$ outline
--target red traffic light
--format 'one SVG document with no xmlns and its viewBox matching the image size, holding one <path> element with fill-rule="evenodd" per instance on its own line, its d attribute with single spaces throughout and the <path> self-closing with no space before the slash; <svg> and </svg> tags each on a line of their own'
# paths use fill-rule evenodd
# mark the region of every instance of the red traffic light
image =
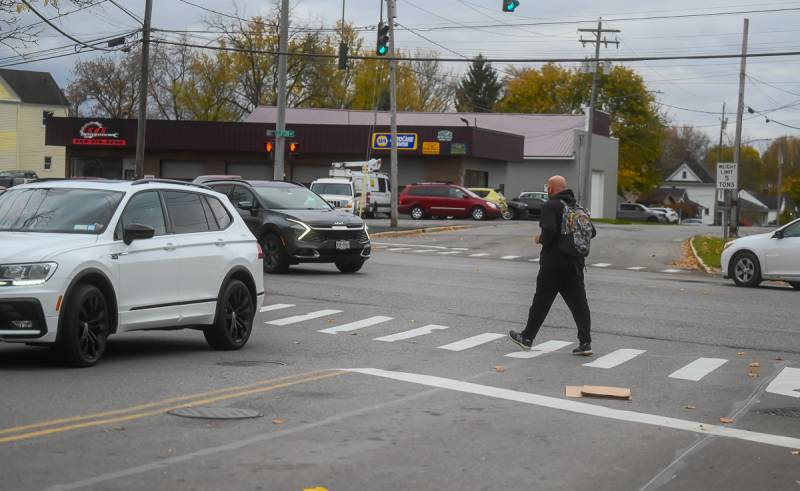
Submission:
<svg viewBox="0 0 800 491">
<path fill-rule="evenodd" d="M 299 152 L 300 145 L 296 142 L 289 142 L 288 145 L 289 153 L 293 154 Z"/>
<path fill-rule="evenodd" d="M 271 141 L 266 141 L 264 145 L 264 150 L 268 153 L 272 153 L 274 148 L 274 143 Z"/>
</svg>

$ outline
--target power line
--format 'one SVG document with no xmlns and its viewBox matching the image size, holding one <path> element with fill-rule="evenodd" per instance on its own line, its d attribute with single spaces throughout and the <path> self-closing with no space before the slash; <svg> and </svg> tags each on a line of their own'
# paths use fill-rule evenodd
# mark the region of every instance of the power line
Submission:
<svg viewBox="0 0 800 491">
<path fill-rule="evenodd" d="M 78 44 L 84 47 L 94 50 L 108 51 L 110 52 L 117 51 L 117 50 L 93 46 L 90 45 L 72 36 L 59 28 L 35 9 L 27 0 L 21 0 L 22 3 L 32 12 L 38 17 L 52 28 L 64 36 Z"/>
<path fill-rule="evenodd" d="M 137 22 L 141 24 L 143 24 L 143 19 L 139 17 L 126 8 L 119 4 L 114 0 L 107 0 L 111 3 L 126 14 Z"/>
</svg>

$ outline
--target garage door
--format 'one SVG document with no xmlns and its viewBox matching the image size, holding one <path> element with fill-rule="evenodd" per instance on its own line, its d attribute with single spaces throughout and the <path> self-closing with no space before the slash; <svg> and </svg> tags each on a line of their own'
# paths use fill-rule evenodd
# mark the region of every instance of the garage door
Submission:
<svg viewBox="0 0 800 491">
<path fill-rule="evenodd" d="M 266 162 L 229 162 L 226 166 L 226 174 L 233 175 L 238 175 L 245 179 L 252 180 L 269 180 L 273 179 L 273 164 Z"/>
<path fill-rule="evenodd" d="M 206 166 L 204 161 L 186 161 L 164 160 L 161 163 L 161 172 L 160 176 L 163 178 L 189 181 L 193 180 L 197 176 L 206 174 Z"/>
</svg>

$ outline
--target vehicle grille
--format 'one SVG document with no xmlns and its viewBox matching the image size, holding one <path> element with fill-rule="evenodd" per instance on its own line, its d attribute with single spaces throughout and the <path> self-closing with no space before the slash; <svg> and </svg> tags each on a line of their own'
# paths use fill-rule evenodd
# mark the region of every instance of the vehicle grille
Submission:
<svg viewBox="0 0 800 491">
<path fill-rule="evenodd" d="M 364 242 L 368 240 L 367 232 L 363 229 L 347 230 L 326 230 L 312 229 L 312 231 L 304 237 L 304 240 L 311 241 L 340 240 L 353 240 L 361 242 Z"/>
</svg>

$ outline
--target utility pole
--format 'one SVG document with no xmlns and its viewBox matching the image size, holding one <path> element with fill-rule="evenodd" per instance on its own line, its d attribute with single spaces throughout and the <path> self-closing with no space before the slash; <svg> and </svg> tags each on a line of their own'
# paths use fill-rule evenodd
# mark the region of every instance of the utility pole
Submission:
<svg viewBox="0 0 800 491">
<path fill-rule="evenodd" d="M 285 155 L 286 106 L 287 76 L 289 5 L 289 0 L 281 0 L 281 6 L 279 32 L 278 87 L 277 102 L 277 122 L 275 136 L 274 180 L 281 181 L 285 178 L 285 171 L 284 167 Z"/>
<path fill-rule="evenodd" d="M 592 171 L 591 162 L 592 140 L 594 125 L 594 112 L 596 104 L 598 88 L 600 76 L 600 52 L 601 42 L 607 49 L 609 44 L 614 44 L 619 48 L 619 42 L 617 39 L 610 41 L 604 37 L 604 33 L 618 33 L 622 31 L 614 29 L 603 29 L 602 24 L 602 19 L 599 19 L 597 29 L 579 29 L 579 32 L 592 33 L 595 39 L 585 39 L 581 36 L 580 41 L 584 47 L 588 43 L 595 45 L 595 68 L 593 76 L 590 106 L 589 112 L 586 147 L 586 157 L 584 161 L 583 173 L 579 170 L 578 175 L 581 176 L 579 186 L 579 194 L 578 201 L 595 213 L 598 211 L 591 209 L 591 189 Z"/>
<path fill-rule="evenodd" d="M 778 179 L 777 186 L 778 184 L 777 193 L 777 214 L 776 223 L 779 227 L 781 224 L 782 200 L 782 170 L 784 163 L 783 141 L 781 143 L 778 159 Z"/>
<path fill-rule="evenodd" d="M 734 146 L 734 161 L 737 166 L 737 173 L 741 176 L 741 145 L 742 123 L 744 108 L 744 97 L 746 78 L 746 64 L 748 43 L 749 19 L 745 18 L 744 21 L 742 45 L 742 55 L 740 67 L 739 92 L 738 101 L 736 134 Z M 740 211 L 739 198 L 739 180 L 737 175 L 736 203 L 735 210 L 730 225 L 730 234 L 734 237 L 738 237 L 738 228 Z"/>
<path fill-rule="evenodd" d="M 139 102 L 137 128 L 137 140 L 136 147 L 135 168 L 136 178 L 144 178 L 145 139 L 147 112 L 149 74 L 149 56 L 151 25 L 152 7 L 152 0 L 146 0 L 142 39 L 141 67 L 139 93 Z"/>
<path fill-rule="evenodd" d="M 390 224 L 390 228 L 397 228 L 398 224 L 398 166 L 397 133 L 397 113 L 396 76 L 396 68 L 397 62 L 394 58 L 396 53 L 395 46 L 394 27 L 396 15 L 396 7 L 395 0 L 387 0 L 387 19 L 390 29 L 390 36 L 389 55 L 391 58 L 389 63 L 390 71 L 390 80 L 391 142 L 390 167 L 391 197 Z"/>
<path fill-rule="evenodd" d="M 729 220 L 728 211 L 728 190 L 723 190 L 723 210 L 721 216 L 721 223 L 723 231 L 723 243 L 727 243 L 728 235 L 728 218 Z M 722 161 L 722 149 L 724 133 L 727 127 L 727 120 L 725 116 L 726 106 L 725 102 L 723 102 L 719 142 L 717 156 L 717 165 Z M 716 193 L 714 201 L 716 206 L 717 201 L 717 196 Z"/>
</svg>

